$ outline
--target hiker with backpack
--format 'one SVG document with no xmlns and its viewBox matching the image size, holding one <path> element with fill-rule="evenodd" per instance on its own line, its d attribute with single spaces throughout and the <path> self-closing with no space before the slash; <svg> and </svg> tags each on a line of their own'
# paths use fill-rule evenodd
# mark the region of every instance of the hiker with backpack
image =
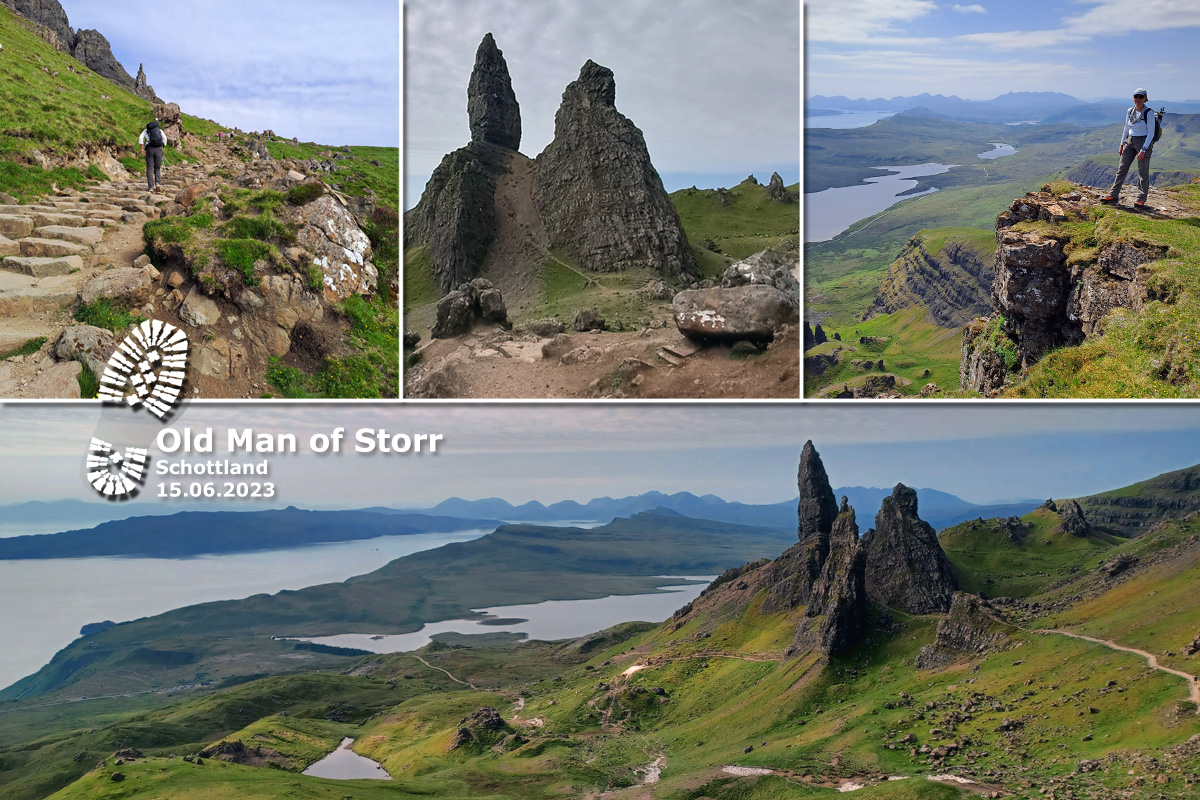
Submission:
<svg viewBox="0 0 1200 800">
<path fill-rule="evenodd" d="M 1118 152 L 1121 156 L 1121 162 L 1114 182 L 1107 195 L 1101 198 L 1102 203 L 1116 203 L 1134 158 L 1138 159 L 1138 167 L 1140 195 L 1134 206 L 1137 210 L 1145 210 L 1150 184 L 1150 160 L 1154 144 L 1162 137 L 1161 120 L 1164 109 L 1154 114 L 1146 104 L 1148 96 L 1145 88 L 1137 88 L 1133 95 L 1134 105 L 1128 109 Z"/>
<path fill-rule="evenodd" d="M 142 147 L 146 162 L 146 171 L 149 192 L 153 190 L 161 184 L 161 171 L 164 149 L 166 142 L 165 136 L 157 120 L 152 120 L 141 133 L 137 143 Z"/>
</svg>

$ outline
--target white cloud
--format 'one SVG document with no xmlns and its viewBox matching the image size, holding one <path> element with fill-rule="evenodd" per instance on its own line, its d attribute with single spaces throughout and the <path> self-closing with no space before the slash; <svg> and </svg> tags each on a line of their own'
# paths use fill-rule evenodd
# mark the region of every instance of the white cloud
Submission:
<svg viewBox="0 0 1200 800">
<path fill-rule="evenodd" d="M 813 0 L 806 4 L 807 16 L 806 37 L 808 41 L 845 44 L 884 44 L 905 39 L 904 34 L 896 28 L 899 23 L 908 23 L 936 10 L 937 5 L 929 0 Z"/>
<path fill-rule="evenodd" d="M 1083 0 L 1083 4 L 1094 6 L 1081 15 L 1064 19 L 1066 26 L 1073 31 L 1092 36 L 1122 35 L 1131 31 L 1150 31 L 1196 27 L 1200 27 L 1200 5 L 1193 2 L 1180 2 L 1176 0 Z"/>
<path fill-rule="evenodd" d="M 1086 41 L 1091 37 L 1071 31 L 1064 29 L 1060 30 L 989 32 L 960 35 L 954 41 L 985 45 L 994 50 L 1005 52 L 1031 50 L 1042 50 L 1062 45 Z"/>
<path fill-rule="evenodd" d="M 981 5 L 977 4 L 965 5 L 955 4 L 951 6 L 952 10 L 961 13 L 975 13 L 982 14 L 986 13 L 986 9 Z"/>
</svg>

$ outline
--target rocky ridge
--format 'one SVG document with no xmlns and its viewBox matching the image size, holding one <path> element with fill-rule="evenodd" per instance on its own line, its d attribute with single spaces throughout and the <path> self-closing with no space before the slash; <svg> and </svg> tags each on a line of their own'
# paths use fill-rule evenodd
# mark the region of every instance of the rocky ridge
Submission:
<svg viewBox="0 0 1200 800">
<path fill-rule="evenodd" d="M 910 240 L 890 267 L 871 305 L 862 316 L 863 321 L 914 306 L 922 306 L 928 309 L 930 318 L 938 327 L 949 328 L 961 327 L 972 318 L 991 311 L 990 298 L 993 274 L 988 256 L 964 242 L 948 241 L 936 256 L 929 254 L 923 235 L 919 233 Z"/>
</svg>

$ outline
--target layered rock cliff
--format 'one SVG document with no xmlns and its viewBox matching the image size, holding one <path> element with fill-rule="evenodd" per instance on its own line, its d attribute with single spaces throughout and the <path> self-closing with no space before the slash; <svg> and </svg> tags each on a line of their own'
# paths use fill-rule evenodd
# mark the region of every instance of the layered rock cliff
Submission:
<svg viewBox="0 0 1200 800">
<path fill-rule="evenodd" d="M 1077 499 L 1076 503 L 1089 526 L 1123 536 L 1136 537 L 1152 525 L 1165 518 L 1177 518 L 1200 510 L 1200 465 L 1188 468 L 1167 473 L 1120 491 L 1095 495 Z"/>
<path fill-rule="evenodd" d="M 921 231 L 907 243 L 897 259 L 892 263 L 871 305 L 863 315 L 864 320 L 915 306 L 926 307 L 933 322 L 943 328 L 959 328 L 972 318 L 990 312 L 993 274 L 991 267 L 992 249 L 980 241 L 980 237 L 964 234 L 945 239 L 938 235 L 939 248 L 927 247 L 927 240 L 933 232 Z"/>
</svg>

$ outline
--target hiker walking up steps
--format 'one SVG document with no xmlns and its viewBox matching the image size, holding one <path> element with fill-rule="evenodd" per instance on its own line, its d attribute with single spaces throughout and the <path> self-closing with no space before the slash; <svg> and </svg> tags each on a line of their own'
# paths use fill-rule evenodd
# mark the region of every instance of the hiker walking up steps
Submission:
<svg viewBox="0 0 1200 800">
<path fill-rule="evenodd" d="M 152 191 L 161 184 L 161 171 L 165 142 L 165 136 L 157 120 L 152 120 L 139 135 L 138 143 L 143 149 L 146 161 L 146 170 L 148 189 Z"/>
<path fill-rule="evenodd" d="M 1113 185 L 1100 202 L 1116 204 L 1121 189 L 1133 160 L 1137 158 L 1140 183 L 1139 199 L 1134 203 L 1134 207 L 1140 210 L 1145 208 L 1150 185 L 1150 160 L 1154 143 L 1161 137 L 1160 116 L 1155 114 L 1146 106 L 1147 92 L 1144 88 L 1137 88 L 1133 95 L 1134 105 L 1128 109 L 1122 135 L 1122 140 L 1118 151 L 1121 156 L 1121 162 Z"/>
</svg>

